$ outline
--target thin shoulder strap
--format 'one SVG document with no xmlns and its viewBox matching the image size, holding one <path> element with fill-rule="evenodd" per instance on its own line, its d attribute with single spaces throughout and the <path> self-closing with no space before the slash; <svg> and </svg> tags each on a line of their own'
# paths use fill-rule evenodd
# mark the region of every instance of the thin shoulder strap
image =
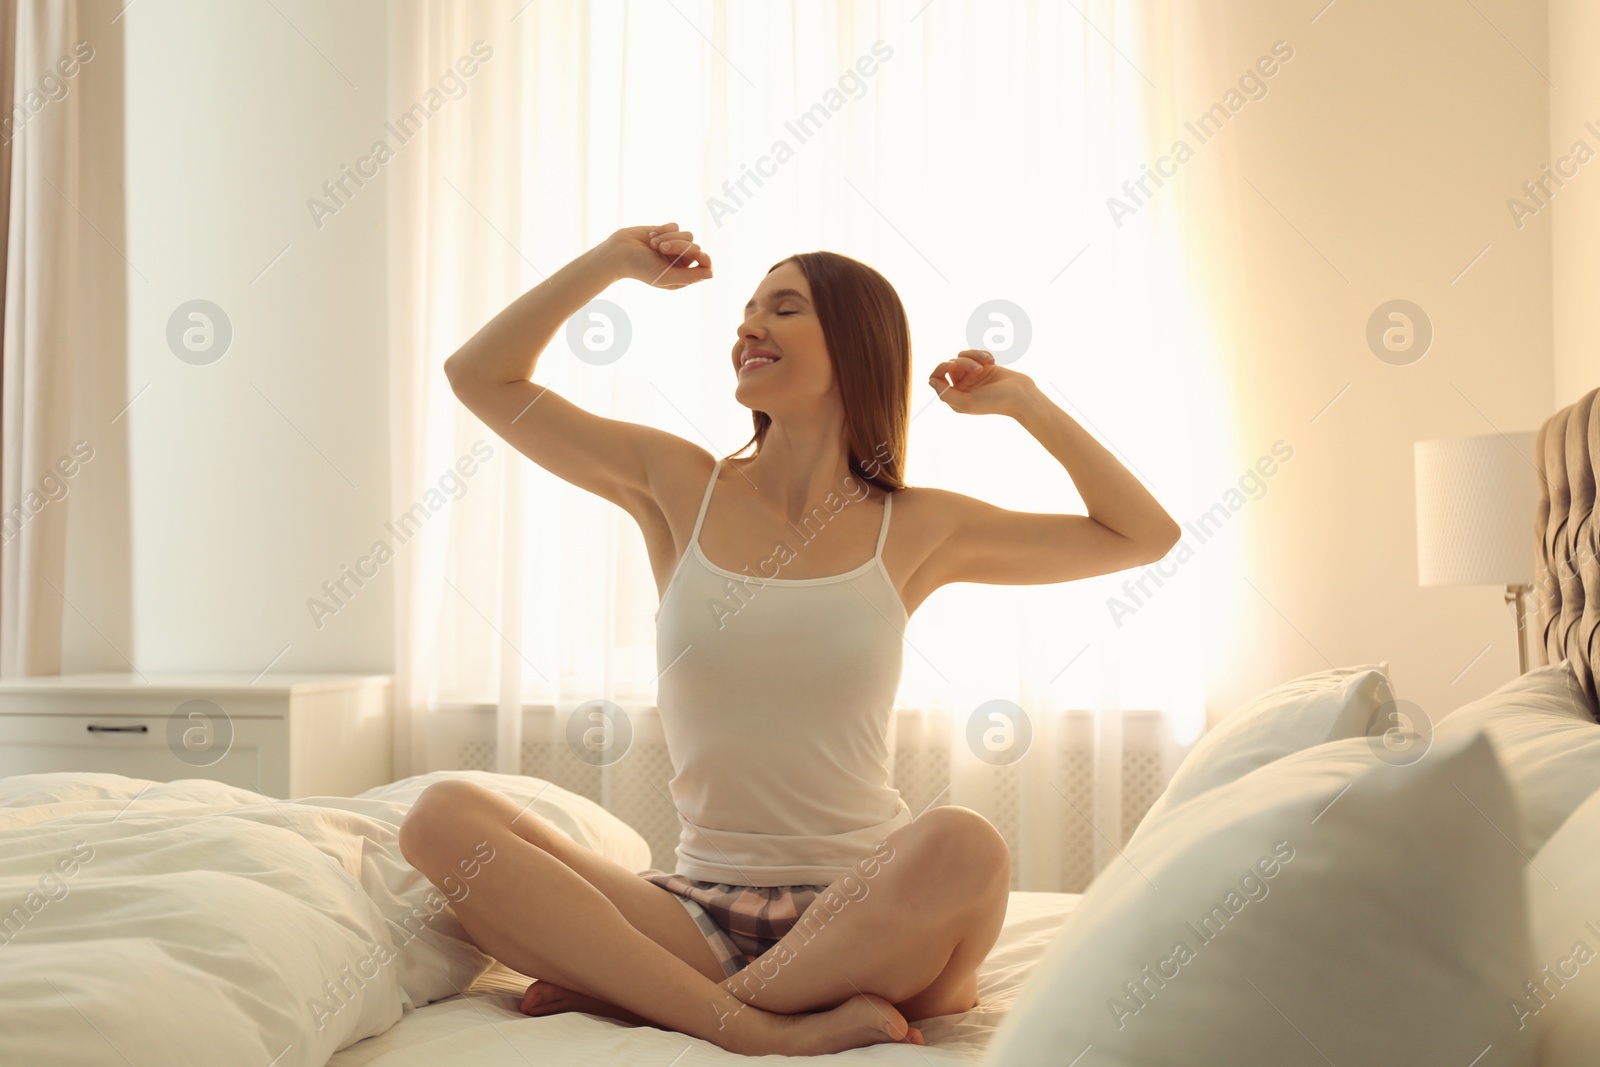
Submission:
<svg viewBox="0 0 1600 1067">
<path fill-rule="evenodd" d="M 719 472 L 722 459 L 718 458 L 715 463 L 702 500 L 691 538 L 691 543 L 697 543 L 703 522 Z"/>
<path fill-rule="evenodd" d="M 875 549 L 874 558 L 881 556 L 882 551 L 888 531 L 894 491 L 887 491 L 884 498 L 884 508 L 880 531 Z"/>
</svg>

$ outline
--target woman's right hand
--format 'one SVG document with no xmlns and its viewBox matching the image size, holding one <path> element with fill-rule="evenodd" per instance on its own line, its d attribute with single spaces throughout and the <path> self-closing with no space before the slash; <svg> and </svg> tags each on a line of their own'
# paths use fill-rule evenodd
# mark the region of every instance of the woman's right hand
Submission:
<svg viewBox="0 0 1600 1067">
<path fill-rule="evenodd" d="M 677 289 L 713 277 L 710 257 L 694 242 L 692 233 L 678 230 L 675 222 L 664 225 L 629 227 L 615 231 L 604 243 L 622 277 L 633 278 L 655 287 Z"/>
</svg>

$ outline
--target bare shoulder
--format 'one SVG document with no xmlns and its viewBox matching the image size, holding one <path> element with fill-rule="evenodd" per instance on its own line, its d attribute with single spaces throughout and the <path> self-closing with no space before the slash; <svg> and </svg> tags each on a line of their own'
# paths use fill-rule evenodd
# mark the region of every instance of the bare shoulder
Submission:
<svg viewBox="0 0 1600 1067">
<path fill-rule="evenodd" d="M 935 589 L 948 582 L 948 569 L 941 565 L 941 548 L 949 542 L 959 528 L 958 515 L 963 502 L 972 499 L 961 494 L 937 488 L 909 486 L 894 492 L 890 530 L 884 548 L 884 564 L 898 587 L 907 612 L 912 613 Z"/>
<path fill-rule="evenodd" d="M 892 522 L 895 540 L 906 545 L 935 543 L 948 537 L 958 525 L 959 517 L 968 505 L 976 503 L 970 496 L 943 489 L 918 486 L 908 486 L 893 493 L 893 513 Z"/>
<path fill-rule="evenodd" d="M 893 554 L 908 573 L 919 572 L 924 580 L 932 579 L 935 585 L 958 579 L 948 572 L 951 552 L 978 524 L 978 515 L 993 506 L 963 493 L 933 487 L 909 486 L 895 492 L 890 543 L 893 547 Z"/>
<path fill-rule="evenodd" d="M 649 468 L 649 496 L 651 504 L 673 528 L 691 526 L 718 458 L 703 447 L 664 431 L 656 431 L 643 442 L 651 457 Z"/>
</svg>

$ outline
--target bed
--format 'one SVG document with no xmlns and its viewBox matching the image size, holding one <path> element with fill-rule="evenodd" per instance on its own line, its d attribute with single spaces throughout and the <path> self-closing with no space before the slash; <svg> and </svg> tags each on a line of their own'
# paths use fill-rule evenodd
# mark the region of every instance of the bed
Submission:
<svg viewBox="0 0 1600 1067">
<path fill-rule="evenodd" d="M 1600 614 L 1600 573 L 1592 515 L 1600 432 L 1600 389 L 1551 416 L 1537 435 L 1545 491 L 1533 520 L 1541 667 L 1439 718 L 1425 734 L 1389 728 L 1397 705 L 1384 662 L 1335 669 L 1288 681 L 1234 712 L 1201 738 L 1119 856 L 1082 894 L 1012 892 L 1001 936 L 980 970 L 980 1005 L 968 1013 L 919 1022 L 926 1046 L 883 1044 L 818 1058 L 817 1062 L 1116 1066 L 1358 1063 L 1571 1067 L 1600 1060 L 1600 966 L 1581 984 L 1571 948 L 1574 931 L 1600 945 L 1600 739 L 1592 658 Z M 277 800 L 213 781 L 152 782 L 104 774 L 41 774 L 0 779 L 0 1059 L 0 1063 L 428 1067 L 569 1064 L 709 1064 L 744 1059 L 678 1033 L 577 1013 L 528 1019 L 517 1008 L 529 980 L 476 951 L 436 889 L 399 856 L 397 826 L 421 789 L 441 776 L 474 778 L 514 799 L 570 837 L 636 870 L 651 865 L 643 837 L 590 800 L 539 779 L 462 770 L 414 777 L 354 796 Z M 1184 958 L 1168 948 L 1180 930 L 1203 949 Z"/>
<path fill-rule="evenodd" d="M 442 777 L 467 777 L 509 796 L 572 838 L 638 870 L 650 865 L 645 839 L 586 797 L 534 778 L 465 770 L 416 776 L 351 798 L 313 797 L 284 802 L 209 779 L 160 783 L 101 773 L 56 773 L 0 778 L 0 899 L 12 910 L 0 914 L 0 1064 L 41 1064 L 386 1065 L 666 1064 L 693 1045 L 683 1063 L 742 1060 L 698 1039 L 582 1013 L 526 1018 L 517 1007 L 530 980 L 478 952 L 445 905 L 460 890 L 435 888 L 402 859 L 397 838 L 399 822 L 423 788 Z M 977 1058 L 1078 897 L 1074 893 L 1012 893 L 1003 932 L 981 972 L 979 1007 L 926 1022 L 927 1047 L 860 1050 L 823 1058 L 833 1062 L 960 1062 Z"/>
</svg>

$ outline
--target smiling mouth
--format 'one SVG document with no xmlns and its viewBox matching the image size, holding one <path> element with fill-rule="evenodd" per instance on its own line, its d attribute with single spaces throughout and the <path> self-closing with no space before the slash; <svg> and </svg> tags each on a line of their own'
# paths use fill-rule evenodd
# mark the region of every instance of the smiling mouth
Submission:
<svg viewBox="0 0 1600 1067">
<path fill-rule="evenodd" d="M 755 356 L 746 359 L 742 362 L 739 368 L 739 374 L 742 375 L 748 371 L 757 368 L 770 365 L 779 361 L 779 358 L 762 356 Z"/>
</svg>

